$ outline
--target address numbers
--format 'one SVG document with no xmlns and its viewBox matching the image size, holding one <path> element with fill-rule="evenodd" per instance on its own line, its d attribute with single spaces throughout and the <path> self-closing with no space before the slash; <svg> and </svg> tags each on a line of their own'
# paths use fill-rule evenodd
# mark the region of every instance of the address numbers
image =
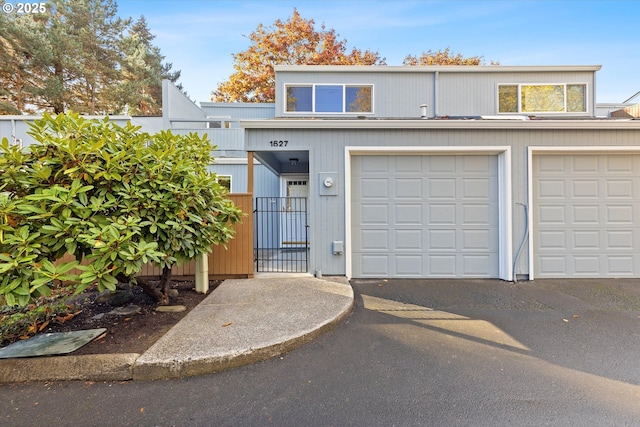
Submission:
<svg viewBox="0 0 640 427">
<path fill-rule="evenodd" d="M 269 142 L 269 145 L 272 147 L 286 147 L 288 144 L 288 140 L 273 140 Z"/>
</svg>

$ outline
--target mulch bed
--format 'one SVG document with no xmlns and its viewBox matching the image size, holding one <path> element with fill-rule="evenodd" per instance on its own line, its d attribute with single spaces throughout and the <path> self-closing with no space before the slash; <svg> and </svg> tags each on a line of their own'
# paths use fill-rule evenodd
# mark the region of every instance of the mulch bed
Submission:
<svg viewBox="0 0 640 427">
<path fill-rule="evenodd" d="M 156 312 L 157 303 L 137 286 L 132 289 L 132 299 L 124 305 L 134 305 L 140 308 L 138 312 L 126 316 L 109 314 L 115 307 L 111 305 L 94 303 L 99 293 L 90 291 L 83 294 L 82 302 L 79 308 L 80 312 L 71 319 L 61 324 L 51 323 L 40 333 L 79 331 L 87 329 L 106 328 L 106 332 L 99 337 L 70 354 L 77 355 L 126 353 L 142 353 L 149 348 L 173 326 L 185 316 L 208 295 L 195 292 L 195 281 L 179 281 L 172 283 L 172 288 L 178 291 L 177 297 L 171 299 L 170 305 L 180 305 L 186 308 L 183 312 Z M 209 292 L 213 291 L 222 281 L 210 281 Z"/>
</svg>

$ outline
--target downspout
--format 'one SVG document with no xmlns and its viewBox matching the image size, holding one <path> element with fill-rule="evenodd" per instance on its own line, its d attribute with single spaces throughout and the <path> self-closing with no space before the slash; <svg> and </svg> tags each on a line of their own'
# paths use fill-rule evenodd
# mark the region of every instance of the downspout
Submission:
<svg viewBox="0 0 640 427">
<path fill-rule="evenodd" d="M 438 96 L 439 76 L 439 71 L 435 71 L 434 76 L 434 98 L 433 102 L 434 114 L 434 118 L 438 118 Z"/>
<path fill-rule="evenodd" d="M 11 120 L 12 130 L 12 134 L 13 144 L 16 145 L 17 143 L 16 126 L 15 119 L 12 118 Z"/>
<path fill-rule="evenodd" d="M 516 267 L 524 246 L 529 234 L 528 213 L 528 204 L 519 202 L 517 204 L 524 206 L 525 216 L 525 229 L 523 237 L 520 245 L 514 259 L 513 268 L 513 273 L 514 283 L 517 283 L 517 276 Z"/>
</svg>

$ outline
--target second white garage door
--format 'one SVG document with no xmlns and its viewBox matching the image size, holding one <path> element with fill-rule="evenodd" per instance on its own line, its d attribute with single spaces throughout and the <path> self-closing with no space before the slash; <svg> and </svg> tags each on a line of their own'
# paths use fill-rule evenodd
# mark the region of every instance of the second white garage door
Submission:
<svg viewBox="0 0 640 427">
<path fill-rule="evenodd" d="M 533 244 L 535 277 L 640 277 L 640 155 L 598 154 L 591 155 L 583 154 L 559 155 L 545 154 L 533 156 Z"/>
<path fill-rule="evenodd" d="M 405 277 L 409 278 L 432 277 L 498 277 L 498 196 L 497 155 L 418 155 L 408 156 L 359 155 L 352 157 L 352 277 Z"/>
</svg>

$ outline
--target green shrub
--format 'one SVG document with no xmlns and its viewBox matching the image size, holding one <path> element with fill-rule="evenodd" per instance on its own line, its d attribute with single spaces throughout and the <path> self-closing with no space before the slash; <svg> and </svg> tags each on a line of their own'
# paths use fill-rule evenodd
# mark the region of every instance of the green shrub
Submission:
<svg viewBox="0 0 640 427">
<path fill-rule="evenodd" d="M 36 298 L 49 295 L 53 283 L 74 282 L 78 293 L 95 283 L 99 289 L 114 289 L 118 281 L 135 282 L 135 275 L 150 261 L 163 269 L 163 280 L 160 290 L 145 283 L 145 290 L 162 302 L 167 302 L 168 278 L 171 267 L 211 250 L 212 245 L 226 243 L 233 235 L 233 224 L 241 219 L 242 213 L 226 197 L 226 190 L 217 183 L 215 174 L 207 172 L 206 167 L 212 161 L 211 152 L 214 148 L 204 135 L 175 135 L 165 130 L 151 136 L 130 124 L 120 126 L 108 120 L 88 120 L 73 113 L 54 116 L 46 115 L 31 126 L 30 134 L 38 141 L 24 150 L 10 144 L 5 137 L 0 144 L 0 291 L 9 305 L 25 305 Z M 89 265 L 59 261 L 67 253 L 74 255 L 76 260 L 87 260 Z"/>
</svg>

